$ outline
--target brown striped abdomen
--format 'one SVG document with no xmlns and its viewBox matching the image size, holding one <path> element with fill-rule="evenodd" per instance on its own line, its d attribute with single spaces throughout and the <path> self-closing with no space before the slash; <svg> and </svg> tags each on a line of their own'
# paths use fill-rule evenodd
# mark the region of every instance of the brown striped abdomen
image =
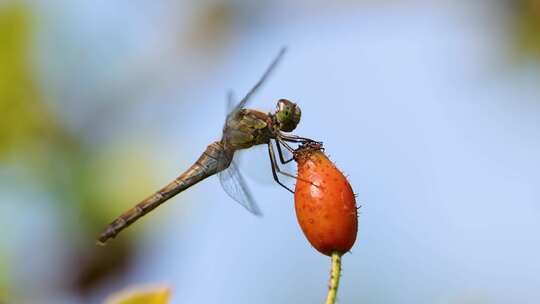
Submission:
<svg viewBox="0 0 540 304">
<path fill-rule="evenodd" d="M 125 212 L 107 226 L 106 230 L 98 237 L 98 243 L 103 244 L 109 239 L 113 238 L 121 231 L 144 215 L 174 196 L 192 186 L 200 181 L 225 169 L 230 165 L 234 151 L 226 151 L 221 142 L 214 142 L 208 146 L 199 158 L 192 166 L 173 181 L 152 195 L 142 201 L 134 207 Z"/>
</svg>

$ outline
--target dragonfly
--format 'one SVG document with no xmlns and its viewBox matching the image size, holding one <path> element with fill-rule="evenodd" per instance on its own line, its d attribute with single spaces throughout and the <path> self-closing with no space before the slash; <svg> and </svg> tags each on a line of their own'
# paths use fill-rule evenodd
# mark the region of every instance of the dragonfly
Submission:
<svg viewBox="0 0 540 304">
<path fill-rule="evenodd" d="M 275 112 L 267 113 L 257 110 L 244 108 L 273 71 L 286 52 L 286 48 L 282 48 L 257 82 L 235 106 L 231 90 L 227 95 L 227 100 L 230 110 L 226 116 L 221 139 L 210 144 L 192 166 L 171 182 L 118 217 L 108 225 L 98 238 L 98 244 L 103 245 L 124 229 L 151 211 L 176 195 L 210 176 L 218 174 L 222 187 L 229 196 L 255 215 L 262 215 L 233 159 L 235 152 L 259 145 L 267 145 L 273 178 L 279 185 L 292 193 L 295 193 L 281 181 L 278 174 L 292 178 L 296 176 L 281 170 L 276 159 L 274 145 L 276 146 L 280 163 L 285 165 L 295 158 L 286 159 L 282 147 L 294 154 L 294 150 L 291 145 L 315 141 L 310 139 L 290 134 L 300 122 L 301 110 L 297 104 L 287 99 L 278 99 Z"/>
</svg>

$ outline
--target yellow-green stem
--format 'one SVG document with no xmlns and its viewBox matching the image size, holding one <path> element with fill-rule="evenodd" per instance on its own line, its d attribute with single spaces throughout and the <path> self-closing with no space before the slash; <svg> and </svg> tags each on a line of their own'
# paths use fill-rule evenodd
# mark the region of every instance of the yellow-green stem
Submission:
<svg viewBox="0 0 540 304">
<path fill-rule="evenodd" d="M 331 275 L 329 284 L 329 288 L 325 304 L 335 304 L 340 279 L 341 271 L 341 254 L 335 251 L 331 254 Z"/>
</svg>

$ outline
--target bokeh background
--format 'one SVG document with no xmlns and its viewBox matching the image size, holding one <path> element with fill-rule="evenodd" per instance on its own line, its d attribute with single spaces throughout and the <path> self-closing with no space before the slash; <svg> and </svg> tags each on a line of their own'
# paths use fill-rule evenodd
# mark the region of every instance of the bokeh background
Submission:
<svg viewBox="0 0 540 304">
<path fill-rule="evenodd" d="M 302 105 L 303 119 L 295 133 L 324 141 L 331 158 L 347 173 L 362 206 L 357 244 L 345 257 L 339 303 L 540 303 L 540 99 L 540 3 L 535 0 L 507 1 L 255 1 L 236 0 L 176 1 L 0 1 L 0 303 L 101 303 L 110 293 L 134 286 L 162 283 L 173 288 L 173 303 L 321 303 L 326 293 L 330 260 L 311 249 L 296 223 L 291 195 L 273 183 L 264 147 L 240 154 L 240 166 L 265 215 L 256 219 L 224 194 L 216 177 L 206 180 L 157 209 L 105 247 L 96 247 L 94 239 L 110 220 L 181 173 L 198 157 L 207 144 L 219 138 L 225 112 L 225 92 L 233 88 L 239 98 L 252 86 L 283 44 L 290 50 L 278 68 L 249 106 L 272 111 L 278 98 L 288 98 Z"/>
</svg>

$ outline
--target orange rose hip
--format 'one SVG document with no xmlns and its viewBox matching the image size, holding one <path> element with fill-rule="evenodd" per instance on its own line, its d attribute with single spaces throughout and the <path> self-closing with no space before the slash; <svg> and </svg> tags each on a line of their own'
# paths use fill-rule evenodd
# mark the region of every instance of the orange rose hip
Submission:
<svg viewBox="0 0 540 304">
<path fill-rule="evenodd" d="M 351 249 L 356 239 L 358 224 L 357 212 L 355 196 L 351 187 L 345 176 L 341 172 L 327 157 L 322 150 L 322 145 L 318 143 L 306 143 L 295 152 L 295 159 L 298 164 L 298 178 L 295 189 L 295 208 L 298 221 L 301 228 L 311 245 L 320 252 L 330 256 L 334 250 L 342 254 Z"/>
</svg>

